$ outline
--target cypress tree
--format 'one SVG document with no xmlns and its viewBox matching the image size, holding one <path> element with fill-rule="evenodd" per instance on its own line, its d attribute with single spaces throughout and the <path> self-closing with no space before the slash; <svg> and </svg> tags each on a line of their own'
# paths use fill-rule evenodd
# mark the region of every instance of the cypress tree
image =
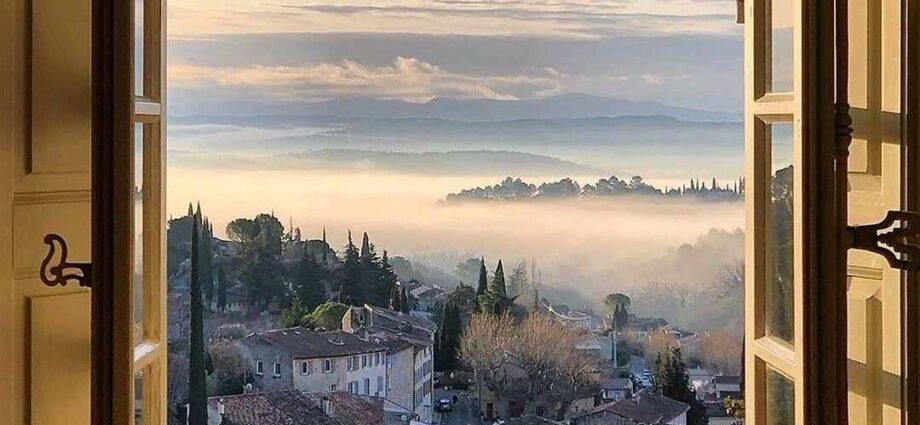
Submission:
<svg viewBox="0 0 920 425">
<path fill-rule="evenodd" d="M 217 275 L 217 306 L 218 310 L 222 312 L 225 311 L 227 302 L 227 294 L 228 284 L 225 270 L 223 264 L 218 264 Z"/>
<path fill-rule="evenodd" d="M 394 285 L 391 290 L 389 302 L 389 309 L 396 311 L 402 311 L 401 300 L 401 291 L 399 285 Z"/>
<path fill-rule="evenodd" d="M 409 313 L 411 309 L 410 304 L 410 300 L 407 292 L 405 288 L 403 288 L 401 292 L 401 311 L 404 313 Z"/>
<path fill-rule="evenodd" d="M 499 315 L 503 314 L 509 310 L 513 304 L 514 300 L 508 297 L 505 282 L 502 261 L 500 260 L 494 274 L 493 279 L 486 292 L 478 297 L 480 311 L 493 315 Z"/>
<path fill-rule="evenodd" d="M 452 370 L 457 369 L 457 355 L 459 351 L 461 332 L 460 309 L 454 303 L 449 302 L 444 305 L 441 324 L 437 342 L 436 366 L 439 371 Z"/>
<path fill-rule="evenodd" d="M 202 287 L 205 303 L 205 305 L 210 306 L 214 298 L 214 280 L 213 267 L 212 230 L 209 221 L 206 217 L 200 230 L 202 237 L 200 245 L 201 247 L 201 256 L 200 260 Z"/>
<path fill-rule="evenodd" d="M 189 425 L 207 425 L 206 357 L 203 334 L 203 314 L 200 270 L 199 231 L 199 215 L 193 222 L 191 258 L 190 301 L 190 336 L 189 359 L 189 406 L 188 421 Z"/>
<path fill-rule="evenodd" d="M 479 277 L 477 289 L 476 293 L 478 297 L 479 296 L 484 295 L 488 288 L 488 276 L 486 268 L 484 262 L 484 258 L 481 258 Z"/>
<path fill-rule="evenodd" d="M 507 292 L 504 273 L 503 268 L 502 260 L 499 260 L 497 267 L 494 274 L 490 289 L 497 295 L 501 297 L 507 297 Z"/>
</svg>

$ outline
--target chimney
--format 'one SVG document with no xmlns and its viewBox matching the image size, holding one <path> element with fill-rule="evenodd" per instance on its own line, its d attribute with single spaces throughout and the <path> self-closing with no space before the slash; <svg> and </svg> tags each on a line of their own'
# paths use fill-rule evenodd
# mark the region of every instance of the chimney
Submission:
<svg viewBox="0 0 920 425">
<path fill-rule="evenodd" d="M 225 402 L 223 398 L 222 398 L 218 400 L 218 405 L 217 407 L 218 413 L 222 418 L 225 414 Z"/>
</svg>

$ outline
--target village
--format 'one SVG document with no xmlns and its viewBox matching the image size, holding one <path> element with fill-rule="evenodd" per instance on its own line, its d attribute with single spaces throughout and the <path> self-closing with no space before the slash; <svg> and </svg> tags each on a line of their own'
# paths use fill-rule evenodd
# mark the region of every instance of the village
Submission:
<svg viewBox="0 0 920 425">
<path fill-rule="evenodd" d="M 641 317 L 628 311 L 631 300 L 624 294 L 610 294 L 604 312 L 555 304 L 540 296 L 540 284 L 535 264 L 528 277 L 526 263 L 510 271 L 507 284 L 501 260 L 491 274 L 481 258 L 477 286 L 461 283 L 452 289 L 412 279 L 404 283 L 394 272 L 386 251 L 379 259 L 365 233 L 360 251 L 350 240 L 341 259 L 323 238 L 310 240 L 292 226 L 285 232 L 277 219 L 265 213 L 230 230 L 231 242 L 218 239 L 199 209 L 170 222 L 169 390 L 171 424 L 187 424 L 192 414 L 205 415 L 211 425 L 339 424 L 352 425 L 389 424 L 550 424 L 595 425 L 691 424 L 738 425 L 743 417 L 741 358 L 714 361 L 711 334 L 684 330 L 661 318 Z M 349 275 L 364 292 L 348 294 Z M 201 349 L 200 361 L 193 356 L 198 338 Z M 275 252 L 266 257 L 259 246 Z M 249 266 L 247 257 L 262 259 Z M 273 275 L 274 267 L 288 272 Z M 280 285 L 272 290 L 273 276 Z"/>
</svg>

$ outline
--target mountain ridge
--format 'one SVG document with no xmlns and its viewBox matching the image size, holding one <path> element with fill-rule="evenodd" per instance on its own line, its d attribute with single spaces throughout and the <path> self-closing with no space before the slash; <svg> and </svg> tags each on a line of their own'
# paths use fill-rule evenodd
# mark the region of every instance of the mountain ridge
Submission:
<svg viewBox="0 0 920 425">
<path fill-rule="evenodd" d="M 640 101 L 586 94 L 566 94 L 537 99 L 509 100 L 485 99 L 464 99 L 437 97 L 421 104 L 395 99 L 359 97 L 337 98 L 315 103 L 305 102 L 272 103 L 248 102 L 226 103 L 218 115 L 309 115 L 345 118 L 398 119 L 427 118 L 469 122 L 496 122 L 529 119 L 570 119 L 633 116 L 670 116 L 681 120 L 700 122 L 739 122 L 741 117 L 740 113 L 712 111 L 677 106 L 651 101 Z M 170 113 L 177 115 L 194 115 L 198 110 L 183 111 L 178 107 Z"/>
</svg>

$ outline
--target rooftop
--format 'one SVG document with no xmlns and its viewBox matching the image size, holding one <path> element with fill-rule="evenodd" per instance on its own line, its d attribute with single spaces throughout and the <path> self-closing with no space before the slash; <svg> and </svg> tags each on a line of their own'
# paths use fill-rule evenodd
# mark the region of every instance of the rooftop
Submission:
<svg viewBox="0 0 920 425">
<path fill-rule="evenodd" d="M 241 341 L 246 344 L 256 344 L 260 343 L 272 345 L 285 352 L 294 358 L 312 358 L 337 357 L 382 351 L 386 350 L 385 346 L 372 342 L 364 341 L 355 335 L 340 331 L 322 333 L 299 327 L 286 329 L 274 330 L 251 334 Z"/>
<path fill-rule="evenodd" d="M 601 388 L 605 389 L 622 390 L 627 390 L 632 388 L 632 381 L 628 378 L 609 378 L 605 379 L 602 379 L 600 383 Z"/>
<path fill-rule="evenodd" d="M 424 318 L 414 316 L 404 313 L 381 307 L 365 305 L 365 308 L 368 308 L 372 314 L 383 317 L 388 319 L 402 322 L 406 324 L 432 332 L 437 331 L 437 325 L 433 322 Z M 373 323 L 375 325 L 379 325 L 381 324 Z"/>
<path fill-rule="evenodd" d="M 220 423 L 231 423 L 235 425 L 342 425 L 342 423 L 324 413 L 322 409 L 322 404 L 318 404 L 304 393 L 294 390 L 285 391 L 243 394 L 230 396 L 212 397 L 208 399 L 209 410 L 219 412 L 219 404 L 223 404 L 223 417 Z"/>
<path fill-rule="evenodd" d="M 741 380 L 740 376 L 723 375 L 713 377 L 713 383 L 717 384 L 736 385 L 740 385 Z"/>
<path fill-rule="evenodd" d="M 658 423 L 666 423 L 681 415 L 688 411 L 690 407 L 688 404 L 671 399 L 667 397 L 648 392 L 643 392 L 631 398 L 599 406 L 593 412 L 607 411 L 639 423 L 653 424 Z"/>
<path fill-rule="evenodd" d="M 538 416 L 530 414 L 515 418 L 508 421 L 507 422 L 508 425 L 562 425 L 562 423 Z"/>
</svg>

